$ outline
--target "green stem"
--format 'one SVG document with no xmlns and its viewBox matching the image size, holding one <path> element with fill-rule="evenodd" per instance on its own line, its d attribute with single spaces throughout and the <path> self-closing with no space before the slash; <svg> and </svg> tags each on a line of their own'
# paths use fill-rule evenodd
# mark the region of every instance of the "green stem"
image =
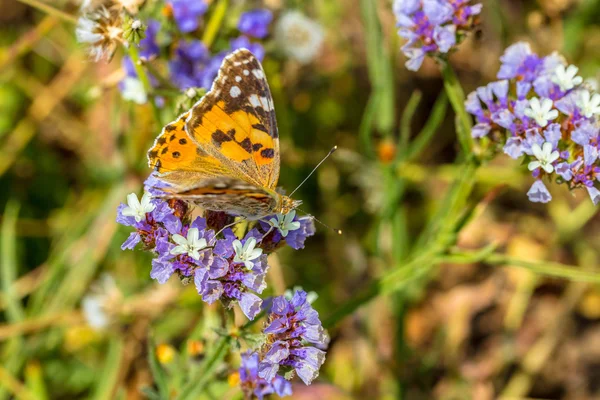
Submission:
<svg viewBox="0 0 600 400">
<path fill-rule="evenodd" d="M 230 347 L 232 338 L 228 336 L 224 337 L 221 337 L 215 345 L 213 352 L 210 355 L 203 363 L 202 367 L 196 375 L 192 377 L 188 383 L 183 388 L 181 392 L 177 397 L 177 400 L 188 400 L 198 398 L 197 394 L 202 392 L 211 379 L 212 379 L 216 369 L 226 356 Z"/>
<path fill-rule="evenodd" d="M 159 126 L 162 126 L 160 111 L 156 103 L 149 77 L 146 70 L 141 62 L 137 45 L 132 43 L 128 47 L 128 52 L 132 60 L 135 69 L 138 76 L 141 81 L 150 103 L 153 110 L 154 117 Z"/>
<path fill-rule="evenodd" d="M 527 269 L 537 274 L 583 282 L 594 283 L 600 283 L 600 273 L 596 273 L 581 269 L 580 267 L 555 262 L 535 260 L 526 260 L 499 253 L 493 253 L 480 255 L 480 252 L 459 252 L 439 257 L 436 262 L 465 263 L 482 262 L 487 264 L 516 267 Z"/>
<path fill-rule="evenodd" d="M 219 31 L 226 14 L 228 7 L 228 0 L 220 0 L 216 6 L 207 24 L 203 34 L 202 41 L 207 48 L 210 48 L 216 37 Z"/>
<path fill-rule="evenodd" d="M 77 24 L 77 18 L 70 14 L 66 13 L 51 6 L 41 2 L 37 0 L 17 0 L 23 3 L 37 9 L 45 13 L 59 18 L 65 21 L 73 24 Z"/>
<path fill-rule="evenodd" d="M 457 120 L 456 121 L 457 135 L 462 148 L 466 156 L 469 156 L 473 150 L 473 141 L 471 135 L 472 121 L 466 110 L 464 105 L 465 95 L 456 75 L 448 61 L 443 62 L 441 70 L 444 82 L 445 89 L 451 104 L 455 112 Z"/>
<path fill-rule="evenodd" d="M 390 294 L 407 288 L 409 284 L 427 275 L 437 263 L 438 258 L 447 253 L 456 241 L 456 232 L 464 222 L 464 216 L 467 212 L 466 204 L 474 186 L 474 179 L 477 168 L 477 164 L 471 159 L 464 164 L 453 186 L 442 200 L 440 208 L 433 219 L 429 222 L 419 240 L 413 249 L 412 257 L 388 271 L 353 298 L 344 304 L 324 321 L 324 327 L 331 328 L 338 322 L 378 296 Z"/>
</svg>

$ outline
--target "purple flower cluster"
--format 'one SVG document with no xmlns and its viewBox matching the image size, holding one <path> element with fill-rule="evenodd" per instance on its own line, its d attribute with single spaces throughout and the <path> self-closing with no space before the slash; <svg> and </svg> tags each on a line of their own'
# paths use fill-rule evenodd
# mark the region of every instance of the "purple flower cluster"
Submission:
<svg viewBox="0 0 600 400">
<path fill-rule="evenodd" d="M 182 91 L 191 88 L 200 88 L 209 89 L 217 75 L 220 66 L 224 58 L 230 53 L 241 48 L 249 49 L 260 61 L 264 58 L 265 52 L 263 45 L 249 37 L 261 39 L 267 36 L 272 18 L 272 13 L 265 9 L 258 9 L 247 12 L 241 15 L 238 25 L 239 31 L 243 34 L 229 41 L 229 47 L 216 53 L 211 52 L 201 40 L 189 37 L 189 32 L 195 31 L 199 25 L 200 17 L 206 12 L 207 4 L 200 0 L 169 0 L 168 6 L 175 21 L 178 31 L 170 32 L 170 41 L 165 42 L 167 46 L 162 53 L 169 54 L 168 65 L 169 80 Z M 119 85 L 124 98 L 142 103 L 146 101 L 146 97 L 142 93 L 141 83 L 137 83 L 137 74 L 129 57 L 123 57 L 123 66 L 127 76 Z M 146 37 L 139 42 L 139 52 L 141 57 L 147 59 L 158 56 L 162 51 L 156 36 L 162 27 L 158 21 L 150 20 L 145 33 Z M 150 75 L 151 84 L 156 87 L 159 83 Z"/>
<path fill-rule="evenodd" d="M 238 30 L 244 34 L 256 38 L 263 39 L 269 34 L 268 29 L 273 17 L 272 12 L 266 9 L 257 9 L 255 10 L 249 11 L 242 14 L 238 23 Z"/>
<path fill-rule="evenodd" d="M 270 381 L 262 378 L 258 375 L 259 359 L 258 353 L 247 352 L 242 355 L 242 362 L 239 370 L 240 384 L 247 398 L 251 398 L 255 397 L 260 400 L 264 399 L 264 397 L 271 394 L 275 394 L 281 397 L 292 395 L 291 383 L 278 374 Z"/>
<path fill-rule="evenodd" d="M 402 52 L 410 59 L 405 63 L 407 68 L 414 71 L 418 70 L 426 56 L 438 57 L 450 52 L 476 24 L 476 18 L 481 11 L 482 4 L 471 4 L 472 0 L 394 0 L 393 9 L 397 20 L 398 34 L 408 41 L 402 48 Z"/>
<path fill-rule="evenodd" d="M 563 57 L 556 53 L 543 57 L 534 54 L 527 43 L 521 42 L 508 47 L 500 60 L 502 64 L 497 75 L 499 80 L 479 88 L 468 96 L 465 104 L 467 111 L 475 116 L 477 124 L 473 127 L 472 134 L 474 138 L 487 137 L 502 146 L 503 151 L 513 159 L 523 158 L 528 164 L 528 168 L 536 180 L 528 193 L 529 201 L 545 203 L 553 199 L 541 179 L 566 184 L 570 189 L 585 188 L 596 205 L 600 200 L 600 193 L 597 182 L 600 172 L 600 95 L 586 88 L 576 66 L 567 64 Z"/>
<path fill-rule="evenodd" d="M 208 8 L 208 4 L 203 0 L 168 0 L 168 4 L 171 10 L 173 16 L 180 31 L 186 33 L 194 31 L 199 27 L 199 20 L 206 12 Z"/>
<path fill-rule="evenodd" d="M 268 318 L 268 325 L 264 330 L 268 340 L 261 350 L 261 359 L 258 369 L 258 376 L 269 381 L 274 380 L 281 368 L 285 373 L 294 371 L 307 386 L 318 376 L 319 370 L 325 359 L 324 349 L 328 346 L 329 338 L 322 326 L 317 312 L 307 300 L 307 292 L 297 289 L 290 300 L 283 296 L 276 297 L 273 301 L 270 314 Z"/>
<path fill-rule="evenodd" d="M 136 229 L 122 245 L 122 249 L 132 249 L 141 242 L 144 249 L 156 253 L 149 276 L 164 284 L 173 274 L 177 274 L 185 281 L 193 281 L 203 300 L 210 304 L 218 300 L 228 307 L 238 302 L 242 311 L 249 319 L 253 319 L 261 310 L 262 300 L 257 294 L 261 294 L 266 287 L 265 278 L 268 268 L 266 255 L 287 242 L 294 249 L 302 248 L 307 237 L 315 233 L 311 218 L 298 218 L 293 211 L 286 216 L 278 215 L 266 218 L 239 240 L 227 226 L 234 218 L 224 213 L 207 213 L 207 219 L 197 216 L 192 222 L 187 204 L 182 201 L 151 198 L 160 194 L 165 185 L 153 174 L 146 182 L 147 191 L 140 201 L 134 193 L 127 196 L 127 204 L 120 204 L 117 211 L 117 222 Z"/>
</svg>

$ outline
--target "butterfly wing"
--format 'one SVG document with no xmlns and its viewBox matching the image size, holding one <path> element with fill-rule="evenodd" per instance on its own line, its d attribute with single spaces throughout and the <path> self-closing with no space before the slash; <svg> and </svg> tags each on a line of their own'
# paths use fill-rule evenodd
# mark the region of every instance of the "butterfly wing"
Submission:
<svg viewBox="0 0 600 400">
<path fill-rule="evenodd" d="M 153 146 L 148 152 L 149 166 L 159 173 L 159 178 L 169 184 L 174 191 L 180 192 L 193 189 L 201 185 L 203 181 L 210 181 L 216 178 L 227 174 L 227 169 L 220 163 L 196 144 L 186 131 L 186 121 L 189 116 L 189 112 L 181 115 L 174 121 L 165 126 L 160 134 L 156 139 Z"/>
<path fill-rule="evenodd" d="M 272 190 L 276 187 L 279 175 L 279 141 L 276 120 L 271 93 L 261 64 L 251 52 L 245 49 L 240 49 L 227 56 L 224 61 L 210 91 L 191 109 L 187 122 L 187 130 L 196 143 L 209 154 L 220 161 L 238 178 L 255 186 Z"/>
<path fill-rule="evenodd" d="M 258 60 L 247 50 L 241 49 L 226 57 L 211 90 L 189 111 L 165 127 L 148 153 L 149 165 L 159 173 L 159 177 L 171 186 L 166 192 L 166 196 L 190 200 L 208 209 L 233 212 L 249 217 L 262 216 L 272 213 L 278 202 L 275 190 L 279 174 L 279 143 L 273 103 L 264 72 Z"/>
</svg>

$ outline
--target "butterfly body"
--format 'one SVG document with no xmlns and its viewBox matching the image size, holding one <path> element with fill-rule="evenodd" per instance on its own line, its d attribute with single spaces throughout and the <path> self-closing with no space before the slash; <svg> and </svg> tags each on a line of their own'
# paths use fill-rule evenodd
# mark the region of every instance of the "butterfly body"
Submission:
<svg viewBox="0 0 600 400">
<path fill-rule="evenodd" d="M 275 191 L 279 175 L 279 140 L 273 102 L 263 69 L 259 61 L 247 49 L 239 49 L 225 58 L 210 91 L 191 109 L 163 128 L 161 133 L 148 153 L 149 164 L 157 173 L 159 178 L 170 186 L 164 190 L 166 197 L 192 201 L 208 210 L 224 211 L 251 219 L 256 219 L 276 213 L 286 214 L 301 203 Z"/>
</svg>

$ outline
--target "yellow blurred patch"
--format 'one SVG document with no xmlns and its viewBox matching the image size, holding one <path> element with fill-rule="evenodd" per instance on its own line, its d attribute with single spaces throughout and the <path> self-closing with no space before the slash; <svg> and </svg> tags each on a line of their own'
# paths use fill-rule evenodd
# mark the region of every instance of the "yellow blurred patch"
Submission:
<svg viewBox="0 0 600 400">
<path fill-rule="evenodd" d="M 204 351 L 204 345 L 201 341 L 197 340 L 188 340 L 187 343 L 187 349 L 188 355 L 192 356 L 196 356 L 201 355 Z"/>
<path fill-rule="evenodd" d="M 176 351 L 171 345 L 167 344 L 161 344 L 157 346 L 156 351 L 156 356 L 158 360 L 161 364 L 167 364 L 171 363 L 174 359 L 176 354 Z"/>
<path fill-rule="evenodd" d="M 578 311 L 585 317 L 592 320 L 600 319 L 600 292 L 596 291 L 588 291 L 582 298 L 578 305 Z"/>
<path fill-rule="evenodd" d="M 80 325 L 71 327 L 66 331 L 65 336 L 65 349 L 70 352 L 75 352 L 87 346 L 92 343 L 96 342 L 100 339 L 101 335 L 96 331 L 87 325 Z"/>
<path fill-rule="evenodd" d="M 240 376 L 241 375 L 237 372 L 230 374 L 228 378 L 228 383 L 230 387 L 238 387 L 241 381 Z"/>
</svg>

